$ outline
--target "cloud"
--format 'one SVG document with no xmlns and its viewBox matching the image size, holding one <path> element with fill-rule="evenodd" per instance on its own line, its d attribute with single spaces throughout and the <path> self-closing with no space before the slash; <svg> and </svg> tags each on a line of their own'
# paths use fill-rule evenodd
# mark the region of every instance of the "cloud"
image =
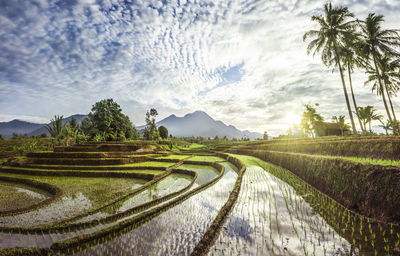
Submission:
<svg viewBox="0 0 400 256">
<path fill-rule="evenodd" d="M 321 11 L 321 2 L 316 0 L 296 1 L 289 0 L 275 1 L 167 1 L 118 1 L 104 0 L 68 1 L 64 0 L 52 1 L 8 1 L 0 0 L 0 93 L 5 96 L 0 101 L 3 116 L 34 116 L 51 118 L 55 113 L 65 115 L 88 112 L 95 101 L 111 97 L 121 104 L 135 124 L 143 124 L 145 110 L 153 106 L 159 109 L 160 118 L 172 113 L 181 114 L 199 109 L 204 110 L 214 117 L 239 128 L 260 131 L 267 130 L 276 135 L 289 125 L 288 114 L 301 112 L 302 104 L 310 102 L 320 102 L 322 113 L 327 117 L 347 113 L 338 73 L 333 73 L 322 65 L 319 59 L 307 56 L 305 51 L 306 45 L 302 40 L 303 33 L 314 26 L 309 17 Z M 333 3 L 346 5 L 362 19 L 369 11 L 385 14 L 387 25 L 399 27 L 397 16 L 400 6 L 399 1 L 348 1 Z M 356 72 L 354 86 L 361 105 L 373 104 L 383 113 L 383 107 L 380 101 L 362 85 L 365 78 L 361 72 Z M 397 99 L 395 106 L 400 107 Z"/>
</svg>

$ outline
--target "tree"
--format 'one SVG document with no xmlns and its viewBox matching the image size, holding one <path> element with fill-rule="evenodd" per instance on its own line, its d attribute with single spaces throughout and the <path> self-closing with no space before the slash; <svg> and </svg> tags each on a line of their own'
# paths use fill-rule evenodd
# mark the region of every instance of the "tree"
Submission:
<svg viewBox="0 0 400 256">
<path fill-rule="evenodd" d="M 63 116 L 56 115 L 53 117 L 55 118 L 50 120 L 50 124 L 46 124 L 45 127 L 48 131 L 49 132 L 51 137 L 53 137 L 58 141 L 59 139 L 65 124 L 63 126 L 62 122 Z"/>
<path fill-rule="evenodd" d="M 381 72 L 381 79 L 382 79 L 386 94 L 388 98 L 391 109 L 391 113 L 393 116 L 393 122 L 397 124 L 397 120 L 395 112 L 392 101 L 392 96 L 396 95 L 400 88 L 400 59 L 392 59 L 389 55 L 385 55 L 378 61 L 378 67 Z M 365 72 L 369 75 L 367 80 L 364 85 L 370 85 L 372 90 L 372 91 L 376 91 L 378 96 L 382 96 L 381 90 L 379 88 L 379 84 L 378 77 L 374 69 L 370 65 L 366 67 L 367 71 Z M 395 126 L 398 128 L 398 125 Z"/>
<path fill-rule="evenodd" d="M 5 140 L 5 138 L 1 133 L 0 136 L 0 141 Z"/>
<path fill-rule="evenodd" d="M 359 115 L 359 117 L 363 125 L 363 130 L 366 134 L 366 125 L 369 124 L 369 132 L 372 132 L 371 126 L 371 122 L 374 120 L 378 120 L 378 121 L 382 119 L 382 116 L 376 113 L 376 109 L 372 106 L 368 106 L 364 107 L 359 107 L 358 111 Z"/>
<path fill-rule="evenodd" d="M 343 69 L 341 64 L 340 49 L 344 45 L 345 41 L 351 41 L 351 39 L 355 37 L 354 28 L 355 30 L 355 22 L 347 19 L 355 17 L 354 15 L 348 11 L 348 8 L 344 7 L 332 7 L 331 3 L 324 4 L 324 15 L 312 16 L 311 20 L 316 22 L 320 25 L 320 30 L 311 30 L 305 33 L 303 37 L 304 42 L 311 37 L 315 38 L 308 44 L 307 51 L 308 54 L 314 51 L 314 57 L 317 52 L 322 51 L 321 57 L 324 64 L 329 67 L 333 64 L 338 67 L 340 74 L 345 98 L 349 115 L 350 116 L 353 134 L 357 136 L 357 131 L 355 125 L 351 109 L 344 78 Z M 332 59 L 334 59 L 334 63 L 332 63 Z"/>
<path fill-rule="evenodd" d="M 268 135 L 267 131 L 264 131 L 263 138 L 264 140 L 268 140 Z"/>
<path fill-rule="evenodd" d="M 344 63 L 347 69 L 348 73 L 349 84 L 356 115 L 359 122 L 360 127 L 362 130 L 362 126 L 361 121 L 358 117 L 358 111 L 357 113 L 358 108 L 355 97 L 352 80 L 352 74 L 354 70 L 355 67 L 362 67 L 363 65 L 362 59 L 360 59 L 357 55 L 358 48 L 359 46 L 357 42 L 353 40 L 349 41 L 350 40 L 345 40 L 345 44 L 341 49 L 341 55 L 343 59 L 343 63 Z"/>
<path fill-rule="evenodd" d="M 321 128 L 321 126 L 324 120 L 322 116 L 316 112 L 316 108 L 309 104 L 305 104 L 304 107 L 305 107 L 305 111 L 303 113 L 301 120 L 301 125 L 304 131 L 304 134 L 311 135 L 314 139 L 316 131 L 316 130 Z M 320 105 L 316 104 L 314 105 L 318 106 Z"/>
<path fill-rule="evenodd" d="M 395 30 L 384 30 L 381 26 L 384 20 L 384 15 L 377 15 L 374 13 L 370 13 L 364 21 L 358 20 L 361 30 L 361 42 L 362 46 L 361 53 L 365 58 L 373 63 L 373 70 L 375 71 L 378 84 L 378 90 L 380 91 L 387 115 L 390 122 L 393 126 L 394 134 L 397 130 L 390 113 L 386 99 L 383 81 L 381 72 L 379 68 L 379 63 L 383 56 L 383 55 L 387 54 L 391 56 L 400 57 L 400 53 L 395 49 L 400 47 L 400 38 L 399 33 Z"/>
<path fill-rule="evenodd" d="M 345 117 L 346 116 L 342 115 L 338 117 L 337 116 L 333 116 L 332 118 L 332 122 L 336 123 L 340 129 L 341 131 L 341 136 L 345 135 L 344 134 L 344 130 L 350 128 L 350 127 L 345 121 Z"/>
<path fill-rule="evenodd" d="M 167 139 L 168 137 L 168 129 L 164 126 L 160 126 L 158 129 L 158 131 L 160 135 L 161 138 L 163 139 Z"/>
<path fill-rule="evenodd" d="M 78 131 L 79 127 L 79 123 L 77 121 L 73 116 L 69 121 L 68 124 L 70 128 L 74 131 Z"/>
<path fill-rule="evenodd" d="M 128 116 L 124 115 L 120 106 L 112 99 L 105 99 L 95 103 L 92 107 L 91 111 L 86 118 L 82 121 L 81 128 L 85 134 L 89 136 L 93 139 L 97 136 L 101 136 L 102 140 L 124 140 L 125 138 L 130 139 L 138 139 L 138 134 L 136 130 L 130 121 Z"/>
<path fill-rule="evenodd" d="M 151 140 L 158 139 L 159 135 L 156 125 L 155 117 L 158 115 L 157 109 L 151 108 L 150 111 L 147 111 L 145 120 L 146 124 L 146 126 L 144 130 L 144 136 L 147 140 Z"/>
<path fill-rule="evenodd" d="M 388 134 L 389 136 L 388 131 L 390 131 L 392 129 L 392 125 L 388 119 L 385 124 L 382 120 L 379 120 L 381 124 L 380 127 L 382 127 L 385 131 L 387 136 Z"/>
</svg>

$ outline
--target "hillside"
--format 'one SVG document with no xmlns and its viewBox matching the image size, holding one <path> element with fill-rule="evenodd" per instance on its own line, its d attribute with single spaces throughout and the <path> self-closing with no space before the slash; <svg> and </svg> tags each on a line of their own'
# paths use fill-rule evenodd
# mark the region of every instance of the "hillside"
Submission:
<svg viewBox="0 0 400 256">
<path fill-rule="evenodd" d="M 45 129 L 45 124 L 26 122 L 28 121 L 22 121 L 17 119 L 7 122 L 0 122 L 0 134 L 8 138 L 11 137 L 13 133 L 20 134 L 26 134 L 29 136 L 36 135 L 40 135 L 44 133 L 49 134 L 46 128 Z M 63 124 L 68 121 L 73 117 L 74 117 L 80 124 L 83 119 L 87 117 L 87 115 L 83 115 L 77 114 L 64 118 L 63 120 Z"/>
</svg>

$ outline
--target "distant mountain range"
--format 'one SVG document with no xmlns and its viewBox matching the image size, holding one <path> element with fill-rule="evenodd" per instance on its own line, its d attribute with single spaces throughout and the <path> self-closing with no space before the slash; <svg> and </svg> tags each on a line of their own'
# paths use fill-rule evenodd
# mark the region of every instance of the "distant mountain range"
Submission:
<svg viewBox="0 0 400 256">
<path fill-rule="evenodd" d="M 164 126 L 168 129 L 169 133 L 177 137 L 184 137 L 199 136 L 209 138 L 207 137 L 213 138 L 217 136 L 221 138 L 225 136 L 230 139 L 235 138 L 239 139 L 244 138 L 248 138 L 252 140 L 263 137 L 263 135 L 259 133 L 255 132 L 251 132 L 247 130 L 242 131 L 231 125 L 226 125 L 221 121 L 217 121 L 212 118 L 206 113 L 202 111 L 197 111 L 187 114 L 182 117 L 178 117 L 174 115 L 171 115 L 164 119 L 156 123 L 158 127 L 160 126 Z M 144 126 L 136 127 L 139 131 L 144 129 Z"/>
<path fill-rule="evenodd" d="M 217 121 L 212 118 L 206 113 L 202 111 L 197 111 L 187 114 L 183 117 L 179 117 L 172 115 L 156 123 L 158 127 L 161 126 L 165 126 L 171 135 L 178 137 L 184 137 L 199 136 L 207 138 L 213 138 L 217 136 L 221 138 L 225 136 L 230 139 L 235 138 L 239 139 L 246 138 L 253 140 L 257 138 L 262 138 L 262 134 L 255 132 L 251 132 L 247 130 L 242 131 L 231 125 L 227 125 L 220 121 Z M 0 122 L 0 133 L 6 137 L 11 138 L 13 133 L 22 134 L 26 134 L 29 136 L 36 135 L 40 135 L 44 133 L 49 134 L 44 124 L 32 123 L 19 120 L 14 120 L 7 122 Z M 88 115 L 84 115 L 76 114 L 63 119 L 63 124 L 68 121 L 73 117 L 80 123 Z M 140 131 L 144 129 L 144 126 L 140 126 L 136 128 Z"/>
<path fill-rule="evenodd" d="M 14 133 L 19 134 L 26 134 L 29 136 L 45 134 L 49 135 L 49 133 L 45 127 L 45 124 L 33 123 L 16 119 L 8 122 L 0 122 L 0 134 L 8 138 L 12 137 L 13 132 Z M 87 117 L 87 115 L 84 115 L 76 114 L 63 119 L 61 123 L 69 122 L 67 121 L 71 120 L 73 116 L 79 123 L 81 123 L 83 119 Z"/>
</svg>

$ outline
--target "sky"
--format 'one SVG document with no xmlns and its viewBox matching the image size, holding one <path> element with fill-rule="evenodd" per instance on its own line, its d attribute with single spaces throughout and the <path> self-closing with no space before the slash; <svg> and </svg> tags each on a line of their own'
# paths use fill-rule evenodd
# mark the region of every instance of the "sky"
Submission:
<svg viewBox="0 0 400 256">
<path fill-rule="evenodd" d="M 143 125 L 145 112 L 154 106 L 158 111 L 160 120 L 172 114 L 179 116 L 198 110 L 204 111 L 214 118 L 242 129 L 261 132 L 266 131 L 271 135 L 285 134 L 289 125 L 298 122 L 305 103 L 319 103 L 318 111 L 329 121 L 333 115 L 348 115 L 339 73 L 324 66 L 318 55 L 314 57 L 306 55 L 307 44 L 301 39 L 305 32 L 316 27 L 310 19 L 312 15 L 321 14 L 324 1 L 306 0 L 282 0 L 168 1 L 145 0 L 141 1 L 81 0 L 0 0 L 0 121 L 8 121 L 16 118 L 36 122 L 48 122 L 56 113 L 65 116 L 88 113 L 94 103 L 102 99 L 113 98 L 121 107 L 135 125 Z M 335 5 L 347 6 L 358 18 L 364 19 L 369 12 L 374 12 L 385 16 L 384 28 L 400 28 L 400 0 L 347 0 L 331 2 Z M 364 85 L 366 77 L 362 71 L 355 71 L 353 85 L 359 106 L 374 105 L 381 114 L 385 113 L 382 101 Z M 400 110 L 400 99 L 394 98 L 395 109 Z"/>
</svg>

